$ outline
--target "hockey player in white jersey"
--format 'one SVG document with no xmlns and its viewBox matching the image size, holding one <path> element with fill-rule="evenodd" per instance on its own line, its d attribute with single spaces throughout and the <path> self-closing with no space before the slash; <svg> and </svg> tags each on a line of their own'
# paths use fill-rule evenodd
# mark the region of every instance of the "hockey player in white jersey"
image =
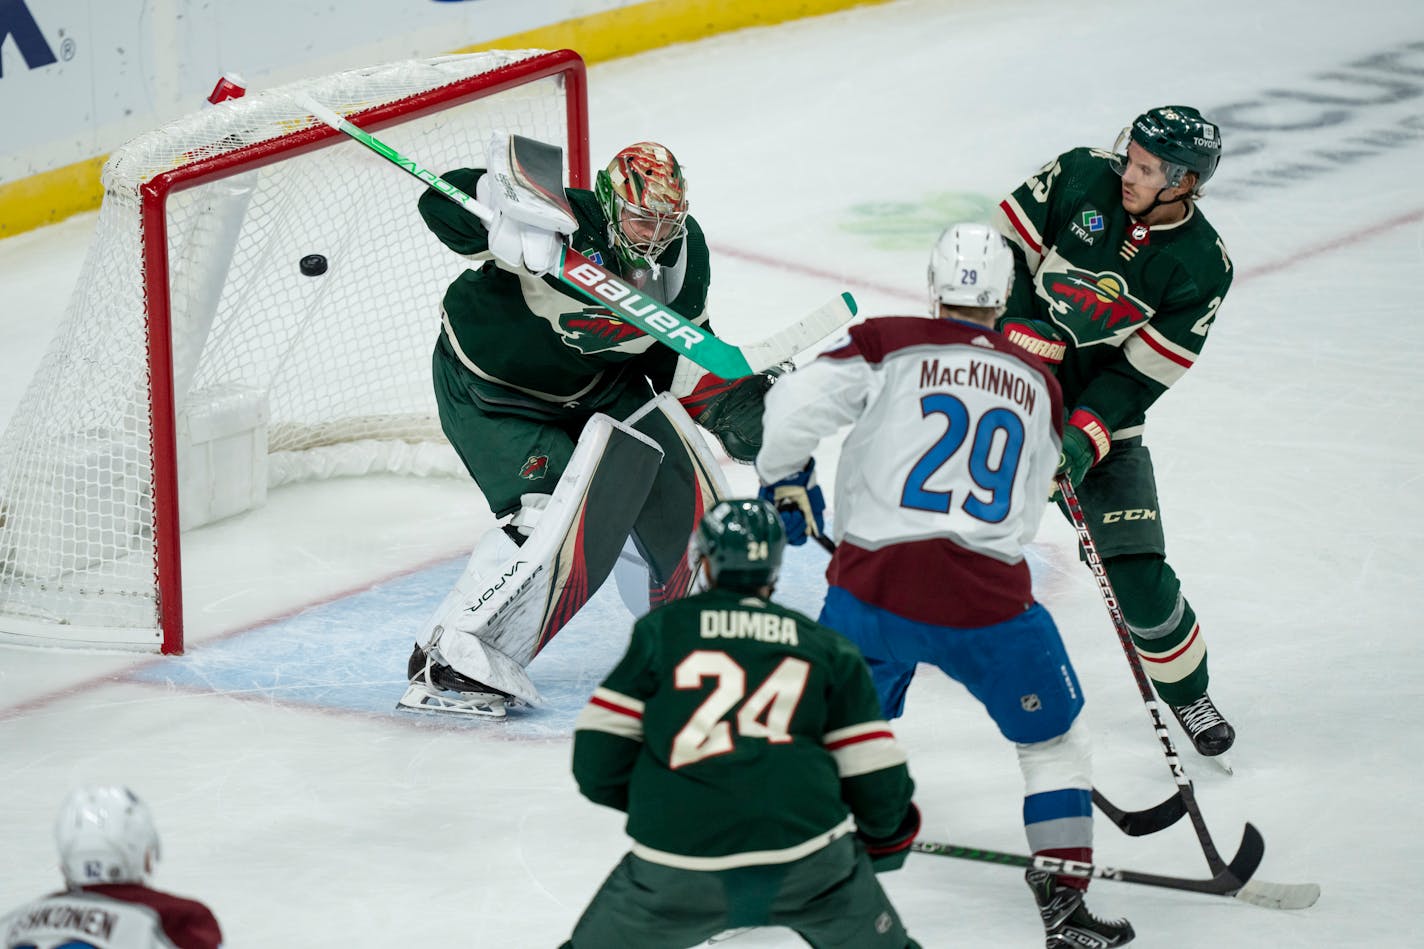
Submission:
<svg viewBox="0 0 1424 949">
<path fill-rule="evenodd" d="M 1091 758 L 1079 683 L 1052 618 L 1034 599 L 1022 546 L 1036 534 L 1059 459 L 1063 417 L 1060 386 L 1041 362 L 991 328 L 1006 300 L 1013 271 L 1012 253 L 1000 235 L 984 224 L 960 224 L 947 229 L 934 245 L 929 270 L 932 318 L 879 316 L 851 329 L 848 339 L 780 382 L 767 395 L 763 445 L 755 461 L 765 496 L 783 508 L 789 534 L 821 530 L 819 490 L 811 477 L 813 453 L 822 439 L 849 425 L 835 480 L 836 547 L 827 571 L 829 589 L 819 620 L 857 642 L 871 669 L 887 719 L 900 716 L 918 662 L 936 664 L 979 699 L 1004 736 L 1015 743 L 1025 782 L 1022 818 L 1033 853 L 1086 862 L 1092 859 Z M 1130 923 L 1097 918 L 1082 904 L 1087 882 L 1032 869 L 1027 873 L 1051 947 L 1117 947 L 1133 940 Z"/>
<path fill-rule="evenodd" d="M 220 949 L 223 940 L 217 920 L 205 904 L 148 887 L 147 880 L 159 858 L 159 839 L 147 806 L 124 786 L 81 787 L 70 794 L 62 806 L 54 830 L 67 889 L 27 904 L 0 918 L 0 946 L 4 949 Z"/>
</svg>

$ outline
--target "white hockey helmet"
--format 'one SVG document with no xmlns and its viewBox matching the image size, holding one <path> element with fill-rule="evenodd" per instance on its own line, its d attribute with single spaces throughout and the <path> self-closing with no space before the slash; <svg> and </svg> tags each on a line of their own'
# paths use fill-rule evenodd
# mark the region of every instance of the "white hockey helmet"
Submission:
<svg viewBox="0 0 1424 949">
<path fill-rule="evenodd" d="M 949 227 L 940 234 L 933 248 L 928 269 L 931 313 L 937 316 L 939 304 L 963 307 L 1002 307 L 1006 304 L 1014 270 L 1014 262 L 1011 250 L 1002 235 L 989 225 L 978 223 L 959 223 Z"/>
<path fill-rule="evenodd" d="M 55 834 L 62 872 L 69 885 L 142 883 L 160 856 L 159 839 L 149 809 L 131 790 L 122 786 L 88 786 L 74 790 L 62 805 L 55 826 Z"/>
</svg>

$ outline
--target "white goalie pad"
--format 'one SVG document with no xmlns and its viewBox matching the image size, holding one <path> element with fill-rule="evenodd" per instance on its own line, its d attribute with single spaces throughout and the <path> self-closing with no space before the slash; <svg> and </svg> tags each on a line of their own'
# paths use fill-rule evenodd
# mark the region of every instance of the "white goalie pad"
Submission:
<svg viewBox="0 0 1424 949">
<path fill-rule="evenodd" d="M 607 579 L 653 485 L 663 454 L 655 441 L 600 413 L 588 421 L 564 473 L 528 540 L 519 548 L 499 530 L 488 532 L 477 546 L 465 573 L 442 605 L 422 641 L 433 656 L 462 675 L 536 705 L 541 699 L 524 668 L 578 611 Z"/>
</svg>

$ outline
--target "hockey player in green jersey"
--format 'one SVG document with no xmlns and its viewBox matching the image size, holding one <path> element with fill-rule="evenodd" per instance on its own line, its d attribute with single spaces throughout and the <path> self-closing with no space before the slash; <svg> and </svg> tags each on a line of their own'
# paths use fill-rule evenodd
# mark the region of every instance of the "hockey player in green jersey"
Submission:
<svg viewBox="0 0 1424 949">
<path fill-rule="evenodd" d="M 1235 732 L 1208 696 L 1207 650 L 1193 609 L 1165 557 L 1165 541 L 1151 458 L 1142 440 L 1147 409 L 1196 361 L 1232 281 L 1232 264 L 1223 243 L 1198 206 L 1201 190 L 1218 166 L 1222 143 L 1220 129 L 1192 107 L 1168 106 L 1147 110 L 1122 132 L 1113 151 L 1077 148 L 1052 160 L 999 204 L 994 223 L 1011 243 L 1017 263 L 1014 289 L 999 329 L 1055 368 L 1068 415 L 1059 470 L 1075 485 L 1139 653 L 1160 697 L 1168 704 L 1200 754 L 1214 757 L 1231 748 Z"/>
<path fill-rule="evenodd" d="M 624 148 L 596 178 L 595 190 L 566 189 L 573 218 L 546 230 L 502 216 L 492 235 L 482 222 L 432 189 L 421 195 L 418 208 L 428 227 L 448 248 L 476 262 L 447 288 L 441 305 L 442 325 L 434 356 L 434 383 L 443 428 L 499 518 L 519 511 L 521 494 L 540 492 L 558 480 L 583 421 L 598 410 L 623 419 L 657 392 L 673 390 L 679 355 L 546 273 L 531 272 L 524 257 L 530 230 L 542 237 L 564 233 L 573 248 L 664 303 L 698 326 L 704 326 L 711 276 L 708 246 L 698 223 L 688 212 L 687 183 L 677 159 L 662 144 L 643 142 Z M 725 386 L 717 386 L 717 400 L 705 384 L 694 400 L 686 390 L 674 393 L 689 400 L 689 413 L 721 439 L 730 455 L 750 462 L 759 443 L 760 401 L 750 391 L 741 397 L 751 405 L 741 413 L 730 411 Z M 448 182 L 497 208 L 500 202 L 484 169 L 455 169 L 444 176 Z M 752 376 L 742 388 L 765 389 L 766 376 Z"/>
<path fill-rule="evenodd" d="M 609 876 L 580 919 L 565 949 L 672 949 L 695 946 L 728 927 L 783 926 L 798 932 L 812 947 L 914 947 L 874 873 L 901 866 L 920 825 L 905 758 L 884 718 L 868 671 L 854 644 L 805 616 L 769 602 L 786 543 L 781 519 L 765 500 L 723 500 L 703 518 L 691 542 L 711 589 L 656 609 L 636 623 L 626 653 L 591 698 L 576 723 L 572 771 L 585 797 L 625 812 L 633 846 Z"/>
<path fill-rule="evenodd" d="M 526 175 L 538 158 L 556 180 L 562 177 L 562 152 L 553 147 L 496 131 L 486 152 L 487 168 L 455 169 L 444 180 L 492 208 L 489 226 L 433 188 L 421 195 L 418 208 L 429 229 L 451 250 L 475 262 L 448 286 L 441 305 L 442 326 L 432 358 L 434 391 L 443 430 L 503 527 L 482 537 L 461 580 L 419 637 L 407 669 L 410 686 L 399 704 L 409 709 L 504 716 L 507 700 L 534 701 L 538 693 L 521 670 L 583 602 L 551 593 L 543 616 L 490 600 L 496 590 L 518 587 L 529 602 L 541 598 L 513 571 L 536 545 L 527 545 L 542 520 L 549 535 L 551 500 L 573 460 L 595 486 L 608 451 L 575 453 L 591 419 L 605 417 L 613 425 L 627 421 L 659 393 L 671 392 L 679 403 L 663 404 L 662 415 L 682 417 L 682 431 L 658 442 L 664 456 L 656 477 L 676 481 L 670 456 L 706 451 L 688 416 L 716 435 L 730 456 L 750 462 L 759 446 L 762 399 L 772 375 L 760 374 L 729 382 L 709 375 L 668 347 L 570 289 L 550 274 L 563 242 L 705 329 L 711 265 L 700 225 L 688 214 L 687 183 L 676 157 L 662 144 L 641 141 L 618 152 L 590 191 L 572 188 L 551 197 Z M 682 504 L 682 510 L 640 513 L 644 491 L 652 504 L 667 507 L 669 494 L 690 499 L 677 485 L 655 481 L 652 488 L 629 482 L 616 504 L 603 506 L 604 538 L 582 529 L 582 509 L 572 501 L 559 508 L 579 533 L 576 553 L 529 570 L 574 578 L 585 600 L 608 573 L 597 569 L 601 551 L 622 547 L 633 517 L 653 525 L 630 541 L 623 562 L 640 558 L 657 569 L 633 582 L 620 572 L 619 587 L 635 610 L 685 591 L 685 540 L 707 503 Z M 695 459 L 685 464 L 704 473 L 716 467 Z M 632 478 L 626 464 L 604 479 Z M 486 615 L 505 628 L 486 629 Z M 647 548 L 670 547 L 670 558 Z"/>
</svg>

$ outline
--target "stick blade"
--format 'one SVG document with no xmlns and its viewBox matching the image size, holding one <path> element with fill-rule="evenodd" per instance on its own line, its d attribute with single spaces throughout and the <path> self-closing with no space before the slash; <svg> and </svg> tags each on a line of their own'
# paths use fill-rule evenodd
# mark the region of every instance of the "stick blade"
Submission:
<svg viewBox="0 0 1424 949">
<path fill-rule="evenodd" d="M 753 372 L 762 372 L 808 349 L 845 326 L 858 313 L 858 306 L 851 293 L 843 292 L 793 325 L 760 341 L 740 346 Z"/>
<path fill-rule="evenodd" d="M 1168 798 L 1153 807 L 1137 811 L 1126 811 L 1114 805 L 1094 787 L 1092 793 L 1093 801 L 1100 811 L 1122 831 L 1129 836 L 1143 836 L 1153 834 L 1172 826 L 1186 814 L 1187 810 L 1180 791 L 1175 792 Z"/>
<path fill-rule="evenodd" d="M 1238 887 L 1244 887 L 1258 868 L 1264 856 L 1264 840 L 1258 829 L 1248 821 L 1243 831 L 1242 840 L 1237 853 L 1228 866 L 1228 870 L 1238 883 Z"/>
<path fill-rule="evenodd" d="M 1250 880 L 1234 895 L 1237 899 L 1255 906 L 1271 909 L 1286 910 L 1300 910 L 1314 905 L 1320 897 L 1321 890 L 1319 885 L 1313 883 L 1293 884 L 1283 884 L 1264 881 Z"/>
<path fill-rule="evenodd" d="M 1295 884 L 1281 884 L 1251 879 L 1259 865 L 1264 853 L 1264 840 L 1253 824 L 1247 823 L 1243 836 L 1241 847 L 1226 871 L 1240 881 L 1240 885 L 1232 895 L 1236 898 L 1252 905 L 1272 909 L 1303 909 L 1313 905 L 1320 897 L 1320 887 L 1315 883 Z"/>
</svg>

